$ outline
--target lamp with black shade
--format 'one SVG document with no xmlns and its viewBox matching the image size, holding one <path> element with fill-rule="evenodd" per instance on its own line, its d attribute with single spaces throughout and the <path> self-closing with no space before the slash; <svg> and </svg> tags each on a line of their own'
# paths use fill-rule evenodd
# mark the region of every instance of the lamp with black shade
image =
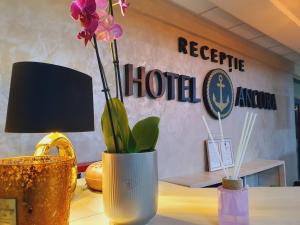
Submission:
<svg viewBox="0 0 300 225">
<path fill-rule="evenodd" d="M 72 170 L 72 191 L 74 191 L 76 186 L 77 174 L 76 156 L 71 142 L 65 135 L 59 132 L 77 132 L 94 131 L 94 125 L 93 94 L 92 82 L 92 78 L 85 74 L 69 68 L 51 64 L 36 62 L 18 62 L 13 65 L 7 114 L 5 131 L 15 133 L 50 133 L 43 138 L 36 146 L 34 156 L 40 156 L 47 155 L 51 147 L 57 147 L 59 155 L 74 158 L 74 164 Z"/>
</svg>

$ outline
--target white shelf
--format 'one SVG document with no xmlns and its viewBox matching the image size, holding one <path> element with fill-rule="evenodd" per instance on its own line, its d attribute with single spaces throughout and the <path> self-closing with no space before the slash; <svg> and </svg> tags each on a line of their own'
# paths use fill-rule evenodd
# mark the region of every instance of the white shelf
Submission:
<svg viewBox="0 0 300 225">
<path fill-rule="evenodd" d="M 183 176 L 174 177 L 162 179 L 167 182 L 184 186 L 193 188 L 197 188 L 204 187 L 216 184 L 221 183 L 224 174 L 222 170 L 212 172 L 200 172 L 200 173 Z M 279 171 L 279 178 L 280 186 L 286 186 L 285 166 L 285 162 L 280 160 L 256 160 L 251 162 L 243 164 L 240 173 L 241 177 L 247 176 L 261 172 L 273 168 L 278 167 Z M 234 168 L 229 168 L 230 173 Z"/>
</svg>

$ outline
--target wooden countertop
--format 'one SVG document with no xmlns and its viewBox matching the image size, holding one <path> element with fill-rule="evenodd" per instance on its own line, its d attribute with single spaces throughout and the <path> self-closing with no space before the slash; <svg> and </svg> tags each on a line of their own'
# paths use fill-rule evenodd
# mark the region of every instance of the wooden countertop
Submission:
<svg viewBox="0 0 300 225">
<path fill-rule="evenodd" d="M 195 188 L 193 189 L 177 185 L 164 182 L 160 182 L 159 187 L 159 204 L 157 216 L 147 225 L 218 225 L 217 212 L 217 190 L 214 188 Z M 258 188 L 250 188 L 249 193 L 250 215 L 250 225 L 265 225 L 269 224 L 276 225 L 300 225 L 300 187 L 274 187 L 272 188 L 264 187 Z M 102 194 L 91 191 L 85 187 L 85 181 L 80 179 L 71 204 L 70 225 L 109 225 L 108 221 L 103 212 Z"/>
</svg>

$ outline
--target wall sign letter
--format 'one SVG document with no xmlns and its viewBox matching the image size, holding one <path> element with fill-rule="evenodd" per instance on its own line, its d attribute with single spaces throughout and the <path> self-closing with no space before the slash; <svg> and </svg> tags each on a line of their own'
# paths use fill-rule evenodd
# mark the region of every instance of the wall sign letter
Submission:
<svg viewBox="0 0 300 225">
<path fill-rule="evenodd" d="M 145 67 L 138 67 L 138 71 L 137 78 L 133 78 L 133 65 L 131 64 L 126 64 L 125 67 L 125 94 L 126 96 L 130 96 L 133 95 L 133 83 L 137 83 L 138 87 L 138 97 L 144 97 L 145 95 Z"/>
<path fill-rule="evenodd" d="M 166 79 L 163 73 L 159 70 L 152 70 L 147 74 L 146 81 L 146 89 L 148 93 L 148 95 L 152 98 L 157 98 L 161 97 L 165 93 L 166 85 Z M 157 90 L 155 94 L 154 86 L 155 76 L 157 79 Z"/>
</svg>

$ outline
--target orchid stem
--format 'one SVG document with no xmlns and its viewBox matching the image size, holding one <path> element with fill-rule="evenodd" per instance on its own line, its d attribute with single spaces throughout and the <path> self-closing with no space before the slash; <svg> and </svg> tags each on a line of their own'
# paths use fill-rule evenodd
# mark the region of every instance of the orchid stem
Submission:
<svg viewBox="0 0 300 225">
<path fill-rule="evenodd" d="M 119 98 L 119 94 L 118 81 L 118 77 L 116 71 L 116 67 L 115 63 L 114 62 L 115 78 L 116 92 L 116 97 Z M 112 43 L 110 43 L 111 52 L 113 59 L 113 63 L 114 61 L 115 62 L 115 58 L 114 55 L 115 57 L 114 53 L 115 55 L 114 50 L 114 48 Z"/>
<path fill-rule="evenodd" d="M 123 103 L 123 93 L 121 81 L 120 74 L 119 59 L 118 55 L 118 51 L 117 42 L 115 38 L 114 40 L 111 44 L 113 60 L 115 73 L 117 78 L 117 82 L 116 82 L 119 87 L 120 97 L 121 102 Z M 111 16 L 114 16 L 113 9 L 113 7 L 112 0 L 109 0 L 110 12 Z"/>
<path fill-rule="evenodd" d="M 116 153 L 119 153 L 118 143 L 117 142 L 116 135 L 113 122 L 111 109 L 109 100 L 111 99 L 110 92 L 108 87 L 104 69 L 102 64 L 98 48 L 96 36 L 94 33 L 93 37 L 95 52 L 96 52 L 97 60 L 100 72 L 103 88 L 103 93 L 104 91 L 107 106 L 110 120 L 110 122 L 112 130 L 114 142 L 116 149 Z"/>
</svg>

